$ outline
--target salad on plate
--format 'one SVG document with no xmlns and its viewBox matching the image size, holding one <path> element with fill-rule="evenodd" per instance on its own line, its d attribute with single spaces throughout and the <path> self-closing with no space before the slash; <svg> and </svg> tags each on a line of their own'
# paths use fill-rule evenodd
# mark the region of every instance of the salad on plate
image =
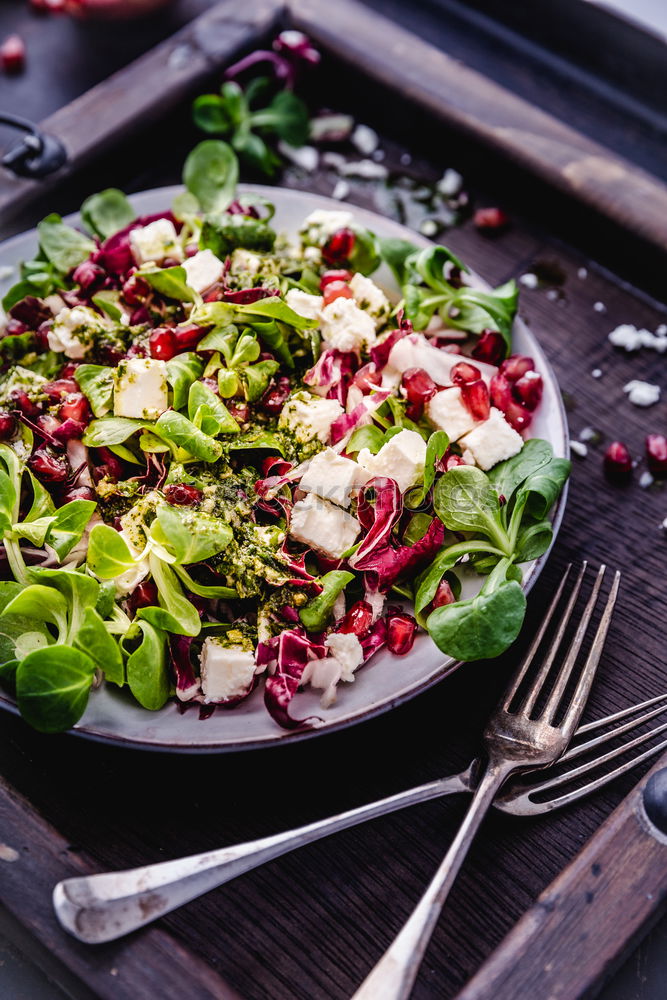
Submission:
<svg viewBox="0 0 667 1000">
<path fill-rule="evenodd" d="M 550 443 L 526 436 L 542 396 L 542 377 L 531 358 L 511 353 L 518 291 L 513 281 L 488 291 L 445 246 L 417 247 L 401 239 L 378 239 L 347 210 L 311 212 L 295 237 L 273 231 L 271 203 L 236 196 L 236 175 L 223 144 L 208 139 L 185 162 L 185 191 L 159 215 L 138 218 L 126 196 L 110 188 L 82 205 L 80 230 L 51 214 L 38 225 L 39 250 L 4 297 L 0 347 L 0 526 L 4 559 L 0 596 L 0 679 L 31 726 L 50 733 L 70 728 L 82 717 L 92 689 L 104 684 L 125 688 L 143 708 L 156 712 L 172 698 L 182 710 L 194 703 L 203 715 L 240 704 L 260 686 L 267 711 L 279 726 L 293 730 L 318 724 L 293 712 L 292 699 L 307 685 L 321 693 L 322 715 L 367 660 L 383 646 L 396 655 L 396 671 L 421 628 L 445 654 L 463 661 L 497 656 L 517 637 L 526 609 L 521 566 L 546 552 L 554 535 L 548 515 L 569 473 L 569 461 L 554 456 Z M 392 268 L 397 291 L 389 291 L 371 277 L 382 263 Z M 461 578 L 476 577 L 477 593 L 461 596 Z"/>
</svg>

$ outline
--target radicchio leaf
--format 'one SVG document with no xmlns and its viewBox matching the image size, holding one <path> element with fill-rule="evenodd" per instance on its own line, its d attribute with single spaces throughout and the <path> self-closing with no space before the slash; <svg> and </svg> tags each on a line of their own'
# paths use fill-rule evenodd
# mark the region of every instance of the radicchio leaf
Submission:
<svg viewBox="0 0 667 1000">
<path fill-rule="evenodd" d="M 179 700 L 185 702 L 202 700 L 199 682 L 194 669 L 191 658 L 191 651 L 192 637 L 179 635 L 169 635 L 169 647 L 170 661 L 175 679 L 176 693 Z"/>
<path fill-rule="evenodd" d="M 295 719 L 289 714 L 289 706 L 299 686 L 306 665 L 310 659 L 317 659 L 325 657 L 328 651 L 321 636 L 308 636 L 304 629 L 300 627 L 296 629 L 283 631 L 277 639 L 275 672 L 266 679 L 264 691 L 265 706 L 272 718 L 284 729 L 311 728 L 320 720 L 315 718 Z"/>
<path fill-rule="evenodd" d="M 355 563 L 356 569 L 365 571 L 367 581 L 371 589 L 383 592 L 388 591 L 398 577 L 433 559 L 442 547 L 444 542 L 445 528 L 438 518 L 434 518 L 425 535 L 413 545 L 403 545 L 395 548 L 389 545 L 383 548 L 377 547 L 362 560 L 362 565 Z"/>
<path fill-rule="evenodd" d="M 382 550 L 389 545 L 392 529 L 402 513 L 402 499 L 400 489 L 394 480 L 384 477 L 374 477 L 360 492 L 357 515 L 366 534 L 356 552 L 349 560 L 350 565 L 356 569 L 374 568 L 366 565 L 375 550 Z M 368 497 L 371 488 L 375 494 L 375 503 L 371 506 Z"/>
<path fill-rule="evenodd" d="M 374 624 L 369 632 L 364 638 L 359 640 L 364 652 L 364 663 L 386 644 L 387 634 L 387 626 L 384 618 L 379 618 Z"/>
<path fill-rule="evenodd" d="M 91 260 L 113 274 L 125 275 L 135 263 L 130 246 L 129 235 L 132 230 L 149 225 L 150 223 L 159 219 L 167 219 L 173 222 L 177 230 L 182 226 L 169 210 L 138 218 L 103 242 L 97 251 L 91 255 Z"/>
<path fill-rule="evenodd" d="M 402 313 L 399 317 L 399 324 L 398 328 L 394 330 L 383 340 L 370 349 L 370 356 L 372 361 L 376 366 L 377 370 L 382 370 L 387 364 L 391 350 L 397 342 L 407 335 L 414 332 L 412 324 L 409 320 L 403 318 Z"/>
<path fill-rule="evenodd" d="M 223 301 L 235 304 L 250 304 L 265 298 L 280 295 L 279 289 L 269 289 L 261 287 L 254 287 L 252 288 L 243 289 L 232 291 L 225 291 L 222 296 Z"/>
<path fill-rule="evenodd" d="M 315 365 L 305 373 L 303 380 L 317 395 L 324 396 L 328 398 L 336 398 L 344 405 L 347 392 L 347 387 L 355 367 L 356 357 L 353 352 L 342 352 L 336 349 L 326 348 L 321 354 Z"/>
</svg>

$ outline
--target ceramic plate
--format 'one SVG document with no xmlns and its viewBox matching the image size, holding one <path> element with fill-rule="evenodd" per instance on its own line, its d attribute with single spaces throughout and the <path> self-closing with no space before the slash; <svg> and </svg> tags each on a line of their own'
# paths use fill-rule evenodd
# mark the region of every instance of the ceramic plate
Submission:
<svg viewBox="0 0 667 1000">
<path fill-rule="evenodd" d="M 111 686 L 93 692 L 84 716 L 72 732 L 93 739 L 137 748 L 183 752 L 221 752 L 272 746 L 327 733 L 364 721 L 417 695 L 454 671 L 461 664 L 444 657 L 426 633 L 419 634 L 410 653 L 400 658 L 384 650 L 377 654 L 359 671 L 353 684 L 340 684 L 338 702 L 325 711 L 319 708 L 319 694 L 308 690 L 297 695 L 291 708 L 296 717 L 320 716 L 324 721 L 318 729 L 290 734 L 276 725 L 263 706 L 262 686 L 234 710 L 218 710 L 209 718 L 200 722 L 196 706 L 181 714 L 173 701 L 155 714 L 142 709 L 129 695 Z M 559 389 L 553 372 L 541 348 L 525 324 L 517 318 L 514 328 L 514 351 L 532 356 L 544 380 L 544 396 L 531 428 L 531 434 L 549 440 L 557 457 L 569 456 L 567 424 Z M 277 230 L 295 235 L 303 218 L 315 209 L 341 210 L 341 203 L 307 192 L 259 186 L 244 186 L 242 193 L 262 195 L 277 206 L 273 224 Z M 354 206 L 355 218 L 380 236 L 404 238 L 424 247 L 430 242 L 399 224 Z M 19 235 L 0 246 L 0 270 L 33 256 L 38 246 L 35 231 Z M 180 187 L 167 187 L 138 194 L 130 198 L 139 216 L 167 209 Z M 525 590 L 533 585 L 546 559 L 546 554 L 525 569 Z M 372 278 L 389 290 L 396 290 L 396 283 L 385 264 Z M 563 492 L 556 508 L 554 530 L 558 531 L 567 493 Z M 16 712 L 12 699 L 0 692 L 0 705 Z M 0 294 L 14 282 L 16 273 L 0 282 Z M 478 586 L 473 579 L 467 583 L 472 594 Z M 78 214 L 68 218 L 69 223 L 78 224 Z"/>
</svg>

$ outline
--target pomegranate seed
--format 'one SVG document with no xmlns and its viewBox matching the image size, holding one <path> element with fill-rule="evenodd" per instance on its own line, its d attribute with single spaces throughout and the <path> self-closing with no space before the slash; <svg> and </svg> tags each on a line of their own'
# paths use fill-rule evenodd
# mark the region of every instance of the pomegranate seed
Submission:
<svg viewBox="0 0 667 1000">
<path fill-rule="evenodd" d="M 185 248 L 185 254 L 188 259 L 196 255 L 199 251 L 199 247 L 197 243 L 188 243 Z"/>
<path fill-rule="evenodd" d="M 260 402 L 260 408 L 269 415 L 277 415 L 281 412 L 286 401 L 290 394 L 290 382 L 288 377 L 282 376 L 277 379 L 275 384 L 267 389 Z"/>
<path fill-rule="evenodd" d="M 189 506 L 196 504 L 202 499 L 203 494 L 201 490 L 191 485 L 185 484 L 171 484 L 165 487 L 164 494 L 167 501 L 172 505 Z"/>
<path fill-rule="evenodd" d="M 457 454 L 453 453 L 448 455 L 445 461 L 444 466 L 445 471 L 449 471 L 451 469 L 456 467 L 465 465 L 466 464 L 463 458 Z"/>
<path fill-rule="evenodd" d="M 374 388 L 381 385 L 382 377 L 380 373 L 373 362 L 369 362 L 360 368 L 355 374 L 353 378 L 353 384 L 359 388 L 365 395 Z"/>
<path fill-rule="evenodd" d="M 482 379 L 478 379 L 477 381 L 461 385 L 461 398 L 463 403 L 467 408 L 473 419 L 480 421 L 488 418 L 490 411 L 490 404 L 489 391 L 485 383 Z"/>
<path fill-rule="evenodd" d="M 235 420 L 240 423 L 244 423 L 248 421 L 250 416 L 250 409 L 247 403 L 239 402 L 230 402 L 228 405 L 228 410 Z"/>
<path fill-rule="evenodd" d="M 35 336 L 37 343 L 37 351 L 44 352 L 50 349 L 49 348 L 48 335 L 52 328 L 53 322 L 54 321 L 51 320 L 41 323 L 35 332 Z"/>
<path fill-rule="evenodd" d="M 67 379 L 72 377 L 75 373 L 81 362 L 75 361 L 68 361 L 61 369 L 59 375 L 59 379 Z"/>
<path fill-rule="evenodd" d="M 475 366 L 466 362 L 458 362 L 452 369 L 450 375 L 453 384 L 460 386 L 471 383 L 477 382 L 481 377 L 481 371 Z"/>
<path fill-rule="evenodd" d="M 21 411 L 26 416 L 30 418 L 37 417 L 41 412 L 41 406 L 31 400 L 25 391 L 21 389 L 15 389 L 10 392 L 9 397 L 14 407 Z"/>
<path fill-rule="evenodd" d="M 333 233 L 322 249 L 322 255 L 326 263 L 333 266 L 343 264 L 348 262 L 354 250 L 356 239 L 354 232 L 348 228 L 342 228 Z"/>
<path fill-rule="evenodd" d="M 19 320 L 12 317 L 10 317 L 5 325 L 4 336 L 12 336 L 21 335 L 28 331 L 28 326 Z"/>
<path fill-rule="evenodd" d="M 322 293 L 328 284 L 335 282 L 342 282 L 346 283 L 350 281 L 352 277 L 351 271 L 341 269 L 325 271 L 321 278 L 319 288 Z"/>
<path fill-rule="evenodd" d="M 455 602 L 456 599 L 451 587 L 447 580 L 443 578 L 439 584 L 432 602 L 434 608 L 444 606 Z"/>
<path fill-rule="evenodd" d="M 473 215 L 473 223 L 478 230 L 485 232 L 496 232 L 500 231 L 508 226 L 510 221 L 509 217 L 503 210 L 496 207 L 478 208 Z"/>
<path fill-rule="evenodd" d="M 373 618 L 373 613 L 371 605 L 367 601 L 359 600 L 349 610 L 343 618 L 337 627 L 337 631 L 349 634 L 354 634 L 358 636 L 363 636 L 367 634 L 372 624 Z"/>
<path fill-rule="evenodd" d="M 408 368 L 402 375 L 401 385 L 408 402 L 406 413 L 410 419 L 417 420 L 421 418 L 426 402 L 438 391 L 438 387 L 431 377 L 423 368 Z"/>
<path fill-rule="evenodd" d="M 158 605 L 158 594 L 156 584 L 151 580 L 141 581 L 127 599 L 127 605 L 129 610 L 134 613 L 140 608 Z"/>
<path fill-rule="evenodd" d="M 69 418 L 61 424 L 52 431 L 53 436 L 60 442 L 64 444 L 73 439 L 80 439 L 85 431 L 88 424 Z"/>
<path fill-rule="evenodd" d="M 645 444 L 648 467 L 651 473 L 658 478 L 664 478 L 667 474 L 667 438 L 660 434 L 649 434 L 646 438 Z"/>
<path fill-rule="evenodd" d="M 67 378 L 65 379 L 61 378 L 44 384 L 41 389 L 51 400 L 60 401 L 66 396 L 71 393 L 78 393 L 79 389 L 78 384 L 72 379 Z"/>
<path fill-rule="evenodd" d="M 475 359 L 494 365 L 500 364 L 505 351 L 505 343 L 500 333 L 492 330 L 483 330 L 471 353 Z"/>
<path fill-rule="evenodd" d="M 144 358 L 147 356 L 146 347 L 140 344 L 132 344 L 128 350 L 125 356 L 128 358 L 133 358 L 135 357 Z M 108 359 L 106 363 L 109 363 Z"/>
<path fill-rule="evenodd" d="M 146 306 L 140 305 L 134 309 L 130 316 L 129 326 L 148 324 L 151 322 L 151 316 Z"/>
<path fill-rule="evenodd" d="M 13 414 L 4 411 L 0 411 L 0 440 L 5 441 L 13 437 L 16 430 L 17 424 L 16 419 Z"/>
<path fill-rule="evenodd" d="M 179 351 L 173 329 L 169 328 L 157 328 L 151 334 L 149 340 L 149 349 L 152 358 L 165 361 L 171 360 Z"/>
<path fill-rule="evenodd" d="M 332 281 L 326 285 L 323 294 L 323 305 L 326 306 L 337 299 L 343 298 L 354 299 L 353 293 L 349 286 L 345 282 L 339 281 Z"/>
<path fill-rule="evenodd" d="M 218 288 L 214 287 L 211 291 L 207 292 L 203 297 L 203 301 L 207 302 L 211 302 L 218 301 L 222 300 L 224 296 L 224 291 L 222 288 Z"/>
<path fill-rule="evenodd" d="M 71 471 L 67 460 L 64 456 L 56 455 L 49 447 L 45 446 L 36 450 L 28 460 L 28 465 L 37 478 L 49 482 L 62 482 L 67 479 Z"/>
<path fill-rule="evenodd" d="M 141 306 L 150 292 L 151 286 L 142 278 L 132 274 L 124 283 L 122 287 L 122 297 L 128 305 L 135 306 Z"/>
<path fill-rule="evenodd" d="M 504 374 L 499 373 L 491 378 L 490 389 L 490 395 L 492 404 L 505 413 L 508 407 L 513 401 L 510 383 Z"/>
<path fill-rule="evenodd" d="M 619 484 L 624 484 L 630 481 L 632 473 L 632 460 L 629 452 L 625 444 L 619 441 L 614 441 L 608 447 L 605 452 L 603 460 L 603 466 L 605 474 L 610 481 Z"/>
<path fill-rule="evenodd" d="M 0 47 L 0 66 L 6 73 L 11 74 L 19 73 L 24 69 L 26 58 L 26 49 L 23 40 L 16 34 L 7 37 Z"/>
<path fill-rule="evenodd" d="M 82 423 L 88 423 L 92 416 L 87 398 L 81 393 L 71 393 L 60 406 L 59 415 L 63 420 L 70 419 Z"/>
<path fill-rule="evenodd" d="M 180 328 L 176 327 L 173 331 L 178 352 L 190 351 L 194 349 L 202 338 L 205 332 L 203 328 L 195 325 Z"/>
<path fill-rule="evenodd" d="M 109 449 L 105 447 L 101 447 L 96 450 L 104 465 L 105 471 L 111 478 L 117 480 L 123 477 L 124 471 L 122 461 Z"/>
<path fill-rule="evenodd" d="M 532 421 L 532 414 L 526 407 L 512 399 L 504 413 L 505 417 L 509 424 L 518 432 L 522 432 L 528 428 Z"/>
<path fill-rule="evenodd" d="M 533 411 L 537 408 L 541 400 L 543 392 L 543 381 L 541 376 L 537 372 L 529 371 L 514 383 L 513 391 L 515 396 L 528 410 Z"/>
<path fill-rule="evenodd" d="M 105 271 L 98 265 L 89 260 L 86 260 L 76 267 L 72 275 L 72 280 L 85 291 L 89 292 L 100 286 L 104 281 L 106 277 Z"/>
<path fill-rule="evenodd" d="M 48 435 L 53 435 L 56 430 L 61 426 L 61 422 L 55 417 L 49 414 L 45 414 L 37 417 L 35 423 L 38 428 Z"/>
<path fill-rule="evenodd" d="M 527 372 L 535 370 L 535 366 L 532 358 L 520 355 L 513 355 L 501 363 L 500 367 L 500 371 L 510 382 L 514 383 L 524 376 Z"/>
<path fill-rule="evenodd" d="M 400 612 L 387 615 L 387 647 L 393 654 L 402 655 L 410 651 L 413 645 L 417 626 L 416 620 L 411 616 L 404 613 Z"/>
<path fill-rule="evenodd" d="M 63 493 L 62 498 L 64 503 L 70 502 L 74 500 L 86 500 L 97 501 L 97 495 L 91 487 L 83 485 L 70 488 Z"/>
</svg>

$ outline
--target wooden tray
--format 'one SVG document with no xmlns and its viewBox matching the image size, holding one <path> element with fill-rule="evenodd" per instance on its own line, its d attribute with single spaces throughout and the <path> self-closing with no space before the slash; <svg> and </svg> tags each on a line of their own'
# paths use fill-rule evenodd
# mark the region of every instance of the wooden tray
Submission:
<svg viewBox="0 0 667 1000">
<path fill-rule="evenodd" d="M 588 716 L 598 716 L 664 691 L 662 596 L 665 539 L 660 529 L 667 498 L 659 487 L 627 489 L 611 488 L 600 474 L 603 443 L 621 436 L 640 457 L 645 433 L 664 429 L 663 405 L 642 411 L 627 404 L 622 386 L 633 377 L 659 382 L 664 361 L 654 352 L 631 356 L 614 352 L 605 336 L 621 321 L 654 329 L 666 313 L 648 294 L 664 273 L 666 188 L 656 180 L 351 0 L 272 3 L 218 4 L 178 35 L 42 123 L 67 143 L 72 166 L 48 189 L 0 178 L 0 218 L 21 207 L 23 224 L 47 210 L 76 208 L 86 195 L 113 181 L 131 191 L 178 179 L 178 165 L 197 137 L 188 124 L 189 96 L 220 75 L 220 67 L 287 24 L 309 32 L 327 55 L 312 100 L 350 110 L 383 133 L 390 167 L 409 149 L 413 176 L 434 179 L 448 166 L 462 170 L 478 204 L 502 203 L 515 221 L 509 233 L 495 240 L 484 239 L 467 223 L 443 239 L 493 283 L 536 270 L 563 279 L 523 293 L 522 311 L 546 350 L 567 395 L 573 437 L 593 426 L 603 439 L 575 464 L 568 508 L 556 549 L 530 601 L 529 620 L 537 619 L 566 561 L 584 556 L 623 569 L 622 594 Z M 61 933 L 50 911 L 50 889 L 57 879 L 89 869 L 123 868 L 255 837 L 311 820 L 454 770 L 471 759 L 486 716 L 501 691 L 511 659 L 472 665 L 412 703 L 348 732 L 274 751 L 198 760 L 115 750 L 67 737 L 41 737 L 7 716 L 0 739 L 2 840 L 3 903 L 99 997 L 244 997 L 248 1000 L 338 1000 L 350 995 L 400 927 L 444 852 L 464 808 L 462 801 L 437 802 L 352 830 L 246 875 L 131 939 L 98 949 L 84 948 Z M 491 815 L 439 923 L 414 994 L 417 1000 L 452 998 L 629 791 L 636 775 L 565 812 L 531 821 Z M 606 974 L 647 921 L 655 917 L 664 894 L 657 893 L 608 931 L 603 960 L 573 968 L 565 954 L 548 984 L 553 995 L 576 997 Z M 516 941 L 494 957 L 494 978 L 476 979 L 474 998 L 499 996 L 497 970 L 517 962 Z M 330 194 L 333 177 L 320 173 L 290 182 Z M 530 986 L 501 996 L 534 997 L 548 990 L 543 969 Z M 373 188 L 358 184 L 351 200 L 373 208 Z"/>
</svg>

